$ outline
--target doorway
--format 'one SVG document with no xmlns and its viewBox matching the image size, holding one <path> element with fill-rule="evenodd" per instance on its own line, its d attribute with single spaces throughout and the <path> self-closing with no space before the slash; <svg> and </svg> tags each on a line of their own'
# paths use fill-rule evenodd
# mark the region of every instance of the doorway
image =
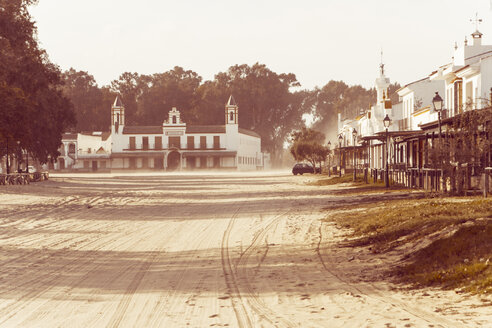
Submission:
<svg viewBox="0 0 492 328">
<path fill-rule="evenodd" d="M 172 151 L 174 152 L 169 153 L 167 159 L 167 170 L 171 170 L 170 171 L 178 169 L 180 165 L 180 154 L 176 151 Z"/>
</svg>

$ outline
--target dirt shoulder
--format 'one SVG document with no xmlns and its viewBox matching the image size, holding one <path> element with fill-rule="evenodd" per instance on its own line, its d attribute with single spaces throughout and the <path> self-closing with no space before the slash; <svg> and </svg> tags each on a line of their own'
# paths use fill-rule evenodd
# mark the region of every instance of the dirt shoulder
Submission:
<svg viewBox="0 0 492 328">
<path fill-rule="evenodd" d="M 328 226 L 335 226 L 342 234 L 343 241 L 337 244 L 340 256 L 332 261 L 340 262 L 344 273 L 349 272 L 348 279 L 373 284 L 388 281 L 394 289 L 405 294 L 400 297 L 422 303 L 429 298 L 450 300 L 440 305 L 434 304 L 434 312 L 441 312 L 465 322 L 474 318 L 476 325 L 482 325 L 492 318 L 492 200 L 475 197 L 462 198 L 454 197 L 440 197 L 419 192 L 409 191 L 396 187 L 387 189 L 380 185 L 369 185 L 360 182 L 330 181 L 325 178 L 319 178 L 310 184 L 320 186 L 338 186 L 337 194 L 355 196 L 360 201 L 325 207 L 326 217 L 325 221 Z M 329 251 L 327 257 L 337 252 Z"/>
</svg>

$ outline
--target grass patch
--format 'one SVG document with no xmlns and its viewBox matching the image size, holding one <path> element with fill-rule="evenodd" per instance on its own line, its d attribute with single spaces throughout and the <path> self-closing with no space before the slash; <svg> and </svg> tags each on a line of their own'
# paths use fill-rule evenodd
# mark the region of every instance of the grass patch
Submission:
<svg viewBox="0 0 492 328">
<path fill-rule="evenodd" d="M 321 186 L 332 185 L 344 183 L 353 183 L 354 185 L 365 184 L 363 180 L 363 176 L 357 175 L 355 183 L 353 180 L 353 175 L 351 174 L 347 174 L 340 177 L 341 176 L 334 176 L 327 178 L 322 178 L 317 180 L 317 181 L 309 183 L 310 185 Z"/>
<path fill-rule="evenodd" d="M 470 198 L 442 198 L 438 199 L 400 200 L 379 202 L 366 206 L 363 210 L 351 208 L 328 219 L 336 221 L 338 225 L 352 230 L 355 239 L 352 243 L 356 245 L 371 245 L 374 252 L 384 252 L 411 241 L 416 242 L 436 232 L 455 229 L 459 229 L 455 234 L 437 240 L 414 254 L 409 254 L 408 259 L 411 263 L 398 269 L 396 272 L 403 280 L 417 284 L 426 285 L 438 284 L 444 287 L 464 287 L 468 290 L 478 292 L 492 292 L 492 237 L 492 221 L 486 218 L 492 218 L 492 199 Z M 470 224 L 459 225 L 470 220 Z M 485 220 L 472 221 L 480 218 Z"/>
<path fill-rule="evenodd" d="M 412 256 L 412 263 L 408 264 L 397 269 L 396 272 L 402 280 L 416 285 L 433 286 L 440 286 L 444 288 L 461 288 L 465 291 L 476 293 L 492 293 L 492 222 L 488 221 L 473 226 L 462 228 L 450 237 L 438 240 L 418 252 Z"/>
<path fill-rule="evenodd" d="M 346 183 L 350 184 L 348 188 L 344 188 L 333 191 L 337 194 L 341 194 L 345 195 L 352 194 L 362 194 L 378 192 L 387 192 L 410 191 L 403 186 L 391 183 L 389 188 L 386 188 L 384 181 L 378 180 L 375 184 L 372 178 L 368 176 L 368 182 L 366 183 L 363 175 L 357 175 L 355 183 L 353 180 L 353 174 L 346 174 L 341 177 L 339 176 L 333 176 L 329 178 L 320 178 L 316 181 L 308 183 L 308 185 L 319 186 L 326 186 L 335 185 L 339 184 Z"/>
</svg>

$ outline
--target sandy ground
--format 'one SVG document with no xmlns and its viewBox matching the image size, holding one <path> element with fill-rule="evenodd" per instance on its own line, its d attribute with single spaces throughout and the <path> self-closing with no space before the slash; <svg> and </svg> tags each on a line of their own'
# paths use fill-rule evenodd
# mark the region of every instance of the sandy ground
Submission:
<svg viewBox="0 0 492 328">
<path fill-rule="evenodd" d="M 0 327 L 472 327 L 492 327 L 492 311 L 489 298 L 468 296 L 451 291 L 423 290 L 404 290 L 393 285 L 384 274 L 384 269 L 398 261 L 398 254 L 373 255 L 368 249 L 342 247 L 347 233 L 320 219 L 331 213 L 325 209 L 342 204 L 357 204 L 370 201 L 372 197 L 336 194 L 336 187 L 315 187 L 304 184 L 313 177 L 263 173 L 259 175 L 251 174 L 128 176 L 83 175 L 78 176 L 60 175 L 49 181 L 25 186 L 0 186 Z"/>
</svg>

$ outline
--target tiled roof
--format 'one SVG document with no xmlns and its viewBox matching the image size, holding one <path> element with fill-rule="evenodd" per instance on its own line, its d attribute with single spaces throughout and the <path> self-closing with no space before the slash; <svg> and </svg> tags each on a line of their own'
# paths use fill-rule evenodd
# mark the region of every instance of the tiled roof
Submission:
<svg viewBox="0 0 492 328">
<path fill-rule="evenodd" d="M 77 138 L 77 134 L 75 133 L 64 133 L 62 137 L 62 139 L 67 140 L 73 140 L 71 139 L 76 140 Z"/>
<path fill-rule="evenodd" d="M 109 137 L 110 135 L 111 137 L 111 132 L 107 131 L 109 132 L 103 132 L 101 136 L 102 140 L 104 141 L 108 139 Z"/>
<path fill-rule="evenodd" d="M 123 130 L 123 134 L 161 134 L 163 133 L 162 126 L 125 126 Z"/>
<path fill-rule="evenodd" d="M 225 133 L 226 131 L 225 125 L 198 125 L 196 126 L 187 126 L 186 128 L 186 132 L 187 134 L 198 133 Z"/>
<path fill-rule="evenodd" d="M 253 131 L 241 128 L 239 128 L 239 133 L 240 133 L 251 136 L 259 138 L 261 138 L 261 136 L 257 133 Z"/>
</svg>

